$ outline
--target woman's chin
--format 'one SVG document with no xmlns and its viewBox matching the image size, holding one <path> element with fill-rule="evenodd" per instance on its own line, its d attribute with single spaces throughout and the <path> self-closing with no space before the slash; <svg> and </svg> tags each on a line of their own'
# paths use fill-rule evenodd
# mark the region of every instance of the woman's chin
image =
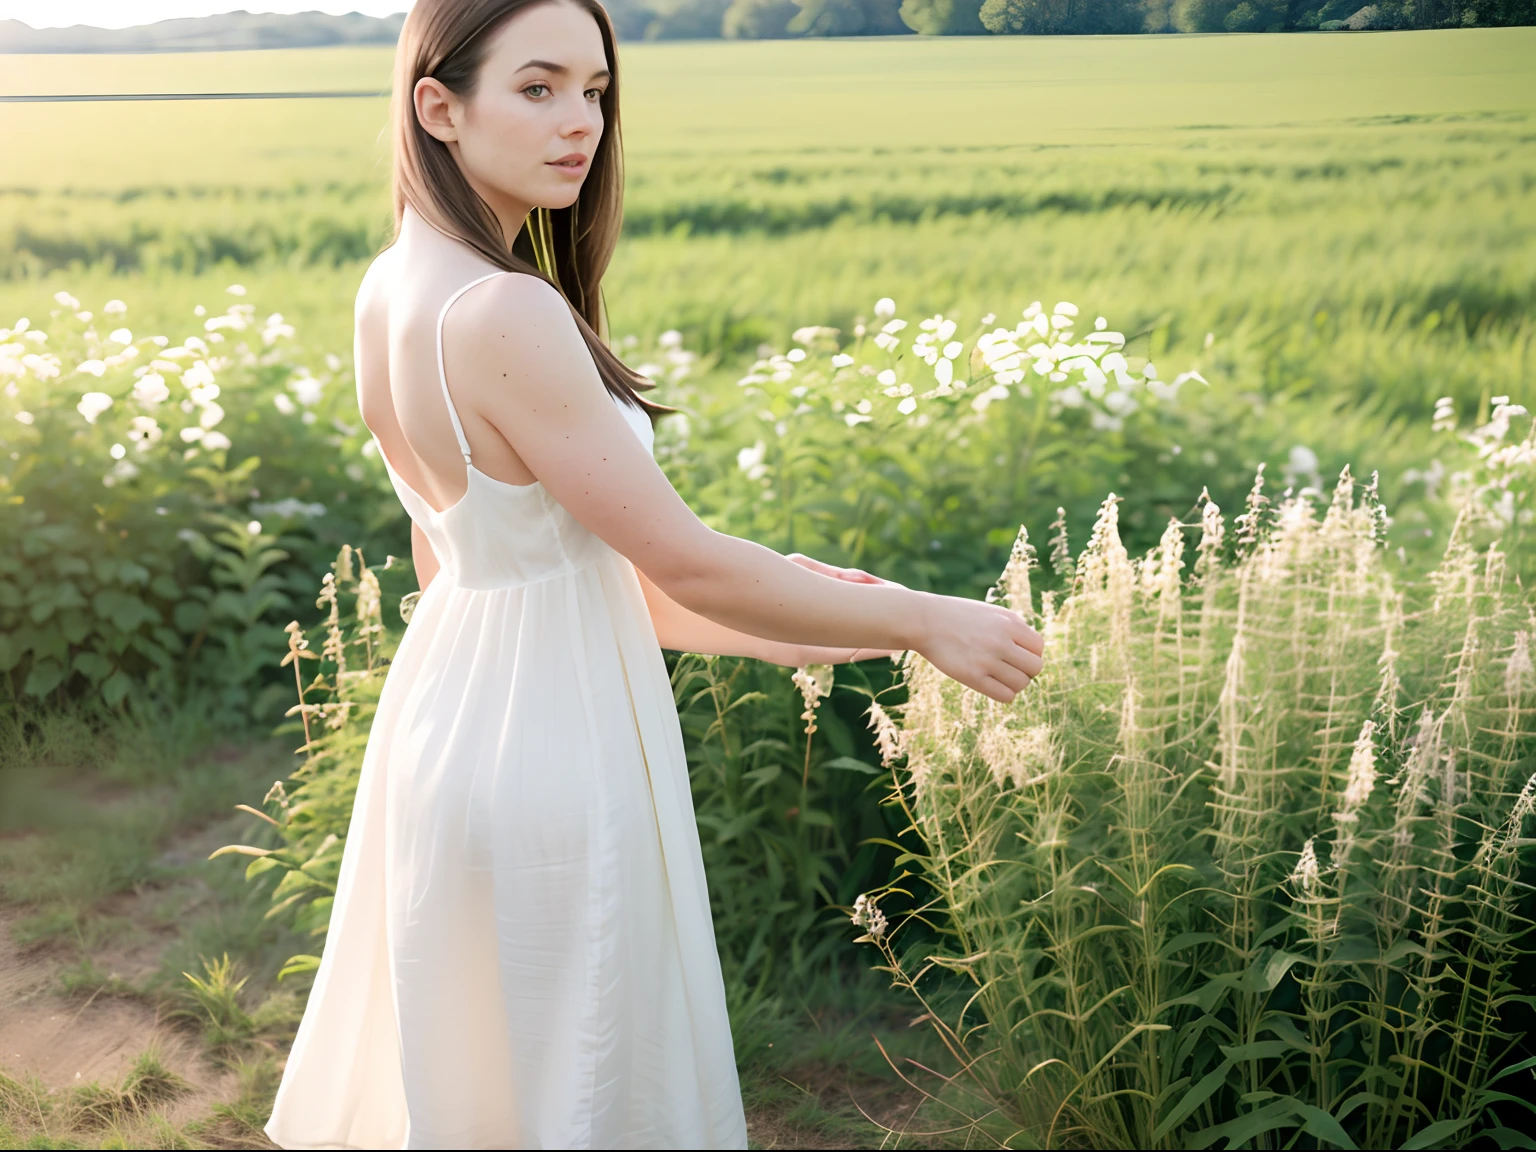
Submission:
<svg viewBox="0 0 1536 1152">
<path fill-rule="evenodd" d="M 576 202 L 579 197 L 582 185 L 582 181 L 573 181 L 566 185 L 558 188 L 548 190 L 542 195 L 535 198 L 533 202 L 536 207 L 548 210 L 558 210 L 570 208 Z"/>
</svg>

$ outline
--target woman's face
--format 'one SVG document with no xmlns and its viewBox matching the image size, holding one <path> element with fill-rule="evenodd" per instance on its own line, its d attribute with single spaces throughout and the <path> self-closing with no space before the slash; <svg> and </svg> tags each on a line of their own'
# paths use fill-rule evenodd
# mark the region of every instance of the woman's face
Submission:
<svg viewBox="0 0 1536 1152">
<path fill-rule="evenodd" d="M 521 11 L 492 35 L 475 89 L 463 100 L 429 77 L 418 82 L 415 93 L 417 114 L 426 130 L 447 144 L 473 187 L 495 207 L 526 211 L 533 208 L 566 208 L 576 201 L 605 127 L 600 101 L 611 80 L 601 34 L 592 14 L 573 4 L 552 0 Z"/>
</svg>

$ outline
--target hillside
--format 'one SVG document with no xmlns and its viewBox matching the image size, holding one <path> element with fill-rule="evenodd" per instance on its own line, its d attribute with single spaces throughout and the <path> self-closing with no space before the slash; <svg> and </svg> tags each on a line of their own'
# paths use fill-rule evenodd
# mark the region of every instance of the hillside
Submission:
<svg viewBox="0 0 1536 1152">
<path fill-rule="evenodd" d="M 252 14 L 244 11 L 210 16 L 174 19 L 131 28 L 105 29 L 80 25 L 64 28 L 34 29 L 16 20 L 0 20 L 0 53 L 117 53 L 268 49 L 365 44 L 393 44 L 397 39 L 405 14 L 377 18 L 355 13 L 336 15 L 314 12 L 295 14 Z"/>
</svg>

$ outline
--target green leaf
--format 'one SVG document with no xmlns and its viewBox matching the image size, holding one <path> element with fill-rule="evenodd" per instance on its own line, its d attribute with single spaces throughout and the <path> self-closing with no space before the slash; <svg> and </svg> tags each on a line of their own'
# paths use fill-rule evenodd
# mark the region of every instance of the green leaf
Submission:
<svg viewBox="0 0 1536 1152">
<path fill-rule="evenodd" d="M 22 654 L 19 644 L 8 634 L 0 633 L 0 673 L 8 672 L 18 664 Z"/>
<path fill-rule="evenodd" d="M 129 693 L 133 685 L 132 680 L 120 669 L 116 669 L 102 685 L 101 691 L 104 699 L 109 706 L 116 707 Z"/>
<path fill-rule="evenodd" d="M 186 633 L 194 633 L 203 627 L 207 619 L 207 608 L 199 601 L 182 600 L 174 607 L 172 615 L 176 627 Z"/>
<path fill-rule="evenodd" d="M 1505 1127 L 1499 1127 L 1484 1132 L 1479 1135 L 1492 1139 L 1501 1149 L 1536 1149 L 1536 1140 L 1525 1133 Z"/>
<path fill-rule="evenodd" d="M 72 663 L 72 670 L 82 675 L 93 684 L 99 683 L 111 673 L 113 667 L 110 661 L 98 653 L 89 651 L 77 654 Z"/>
<path fill-rule="evenodd" d="M 1356 1149 L 1357 1146 L 1334 1117 L 1323 1109 L 1292 1099 L 1293 1105 L 1304 1120 L 1303 1128 L 1308 1133 L 1321 1141 L 1325 1141 L 1343 1149 Z"/>
<path fill-rule="evenodd" d="M 1228 1059 L 1204 1077 L 1181 1099 L 1176 1107 L 1158 1124 L 1151 1137 L 1151 1142 L 1155 1144 L 1171 1132 L 1216 1092 L 1223 1084 L 1232 1065 Z"/>
<path fill-rule="evenodd" d="M 1241 1045 L 1221 1046 L 1220 1050 L 1226 1058 L 1234 1062 L 1274 1059 L 1296 1050 L 1296 1046 L 1289 1040 L 1274 1040 L 1272 1041 L 1256 1041 Z"/>
<path fill-rule="evenodd" d="M 882 775 L 882 770 L 849 756 L 839 756 L 824 763 L 822 767 L 830 769 L 850 771 L 868 775 Z"/>
<path fill-rule="evenodd" d="M 64 669 L 59 661 L 50 658 L 37 661 L 31 669 L 23 686 L 24 695 L 42 696 L 50 692 L 60 684 L 64 677 Z"/>
<path fill-rule="evenodd" d="M 1290 1102 L 1282 1100 L 1270 1103 L 1265 1106 L 1226 1122 L 1207 1128 L 1188 1137 L 1186 1147 L 1194 1149 L 1205 1148 L 1224 1138 L 1231 1148 L 1242 1147 L 1258 1135 L 1295 1123 L 1297 1116 Z"/>
<path fill-rule="evenodd" d="M 320 957 L 307 954 L 300 954 L 289 958 L 284 964 L 277 975 L 277 979 L 280 981 L 290 976 L 318 970 L 320 963 Z"/>
<path fill-rule="evenodd" d="M 1425 1149 L 1438 1147 L 1450 1137 L 1473 1122 L 1471 1118 L 1442 1120 L 1432 1124 L 1416 1133 L 1399 1146 L 1405 1152 L 1417 1149 Z"/>
<path fill-rule="evenodd" d="M 1203 943 L 1222 943 L 1225 938 L 1217 934 L 1208 932 L 1184 932 L 1175 936 L 1164 944 L 1158 951 L 1158 958 L 1166 960 L 1178 952 Z"/>
</svg>

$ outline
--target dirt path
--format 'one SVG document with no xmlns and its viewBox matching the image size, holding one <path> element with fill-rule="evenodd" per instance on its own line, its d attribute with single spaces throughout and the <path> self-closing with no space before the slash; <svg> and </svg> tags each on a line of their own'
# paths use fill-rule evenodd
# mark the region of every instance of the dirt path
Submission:
<svg viewBox="0 0 1536 1152">
<path fill-rule="evenodd" d="M 35 1078 L 47 1090 L 59 1092 L 94 1083 L 109 1087 L 120 1085 L 137 1058 L 148 1050 L 156 1053 L 161 1063 L 187 1083 L 191 1090 L 159 1106 L 156 1111 L 169 1123 L 177 1127 L 209 1116 L 214 1105 L 234 1098 L 237 1076 L 216 1067 L 208 1058 L 198 1037 L 185 1027 L 164 1020 L 158 1007 L 141 997 L 100 991 L 88 996 L 66 996 L 59 978 L 70 960 L 58 946 L 26 947 L 17 944 L 15 929 L 23 914 L 17 909 L 0 907 L 0 1072 L 24 1084 Z M 107 973 L 128 979 L 143 976 L 144 956 L 137 948 L 116 958 L 108 950 L 92 958 Z"/>
</svg>

